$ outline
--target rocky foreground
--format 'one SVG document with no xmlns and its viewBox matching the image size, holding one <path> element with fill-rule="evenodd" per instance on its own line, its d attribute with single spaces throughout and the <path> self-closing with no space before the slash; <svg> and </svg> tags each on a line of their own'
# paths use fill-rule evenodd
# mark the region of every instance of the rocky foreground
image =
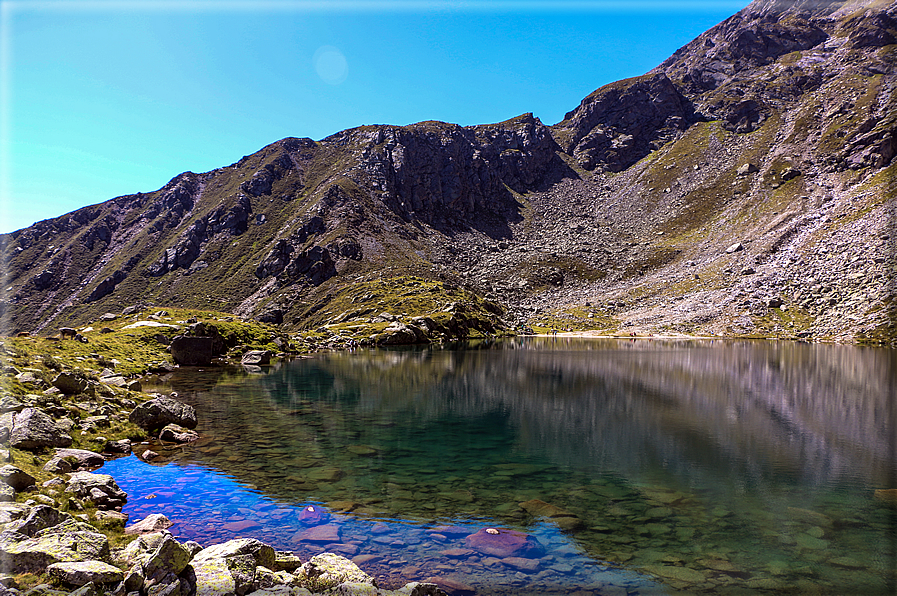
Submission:
<svg viewBox="0 0 897 596">
<path fill-rule="evenodd" d="M 223 595 L 296 595 L 322 593 L 350 595 L 433 595 L 445 593 L 432 583 L 411 583 L 396 591 L 383 590 L 352 561 L 328 552 L 305 561 L 249 537 L 204 548 L 195 542 L 180 543 L 165 529 L 172 524 L 161 515 L 152 515 L 126 528 L 128 516 L 121 511 L 128 498 L 111 476 L 94 472 L 107 458 L 132 453 L 132 445 L 150 437 L 169 443 L 185 443 L 197 440 L 195 409 L 169 396 L 143 393 L 137 377 L 112 371 L 119 362 L 93 353 L 108 366 L 99 372 L 65 365 L 66 347 L 83 345 L 75 339 L 59 340 L 55 358 L 50 353 L 32 353 L 34 340 L 28 338 L 4 344 L 0 414 L 0 461 L 0 551 L 0 594 L 55 594 L 152 596 Z M 141 352 L 134 345 L 127 359 L 136 370 L 154 368 L 138 361 Z M 156 456 L 150 449 L 142 449 L 139 456 L 148 461 Z M 73 358 L 88 367 L 87 359 L 77 355 Z M 246 350 L 252 360 L 260 350 Z M 153 367 L 174 367 L 166 361 Z"/>
</svg>

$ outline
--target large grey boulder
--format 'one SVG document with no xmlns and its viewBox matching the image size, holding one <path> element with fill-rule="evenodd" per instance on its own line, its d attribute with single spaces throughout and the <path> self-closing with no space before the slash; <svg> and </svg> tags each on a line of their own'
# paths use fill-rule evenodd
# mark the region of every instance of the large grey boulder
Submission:
<svg viewBox="0 0 897 596">
<path fill-rule="evenodd" d="M 112 509 L 125 503 L 127 499 L 127 494 L 119 488 L 112 476 L 87 472 L 76 472 L 71 474 L 66 490 L 83 499 L 91 501 L 100 509 Z"/>
<path fill-rule="evenodd" d="M 37 408 L 25 408 L 20 412 L 16 413 L 13 418 L 12 428 L 9 437 L 11 446 L 23 449 L 36 449 L 44 447 L 69 447 L 72 443 L 72 438 L 48 414 Z"/>
<path fill-rule="evenodd" d="M 129 420 L 133 423 L 148 431 L 158 430 L 169 424 L 175 424 L 190 429 L 195 428 L 197 424 L 195 408 L 166 396 L 159 396 L 137 406 L 129 416 Z"/>
<path fill-rule="evenodd" d="M 181 574 L 190 562 L 192 555 L 188 549 L 179 543 L 169 534 L 165 534 L 154 550 L 150 553 L 142 564 L 143 572 L 146 579 L 154 583 L 158 583 L 170 574 L 177 575 Z"/>
<path fill-rule="evenodd" d="M 226 352 L 226 345 L 212 325 L 205 328 L 197 330 L 208 335 L 196 336 L 176 336 L 171 342 L 170 346 L 172 358 L 177 364 L 185 366 L 208 366 L 213 359 L 218 357 Z"/>
<path fill-rule="evenodd" d="M 0 557 L 4 562 L 5 571 L 13 573 L 41 572 L 53 563 L 93 560 L 106 560 L 109 556 L 109 541 L 102 533 L 84 532 L 49 533 L 19 541 L 0 543 Z"/>
<path fill-rule="evenodd" d="M 83 393 L 88 390 L 89 384 L 87 379 L 80 375 L 70 372 L 61 372 L 52 380 L 52 385 L 58 389 L 64 394 L 69 395 L 75 395 Z"/>
<path fill-rule="evenodd" d="M 342 584 L 366 584 L 376 587 L 374 579 L 361 570 L 355 563 L 339 555 L 327 552 L 317 555 L 300 567 L 296 574 L 302 584 L 315 593 L 331 590 Z"/>
<path fill-rule="evenodd" d="M 89 583 L 100 584 L 119 583 L 123 578 L 123 572 L 116 567 L 101 561 L 89 560 L 91 561 L 53 563 L 47 567 L 47 574 L 64 584 L 71 586 L 79 587 Z"/>
<path fill-rule="evenodd" d="M 273 566 L 276 556 L 272 547 L 254 539 L 238 539 L 207 548 L 197 553 L 191 563 L 196 579 L 196 596 L 209 596 L 223 594 L 246 594 L 260 587 L 256 582 L 256 567 L 263 567 L 269 569 Z"/>
<path fill-rule="evenodd" d="M 23 490 L 35 484 L 35 478 L 24 471 L 12 465 L 8 464 L 0 467 L 0 481 L 10 486 L 18 492 Z"/>
<path fill-rule="evenodd" d="M 105 462 L 105 457 L 99 453 L 82 449 L 63 448 L 56 449 L 55 456 L 62 459 L 70 460 L 74 460 L 76 464 L 72 469 L 96 468 L 101 467 Z"/>
</svg>

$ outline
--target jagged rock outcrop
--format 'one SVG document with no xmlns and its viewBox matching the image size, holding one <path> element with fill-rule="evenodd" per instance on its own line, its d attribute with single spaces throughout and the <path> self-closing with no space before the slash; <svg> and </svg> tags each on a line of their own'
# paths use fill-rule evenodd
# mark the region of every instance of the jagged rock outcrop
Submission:
<svg viewBox="0 0 897 596">
<path fill-rule="evenodd" d="M 563 121 L 553 128 L 565 151 L 576 158 L 581 167 L 592 170 L 599 166 L 613 172 L 619 172 L 674 138 L 696 121 L 694 110 L 690 103 L 662 72 L 606 85 L 585 98 L 577 109 L 567 113 Z"/>
</svg>

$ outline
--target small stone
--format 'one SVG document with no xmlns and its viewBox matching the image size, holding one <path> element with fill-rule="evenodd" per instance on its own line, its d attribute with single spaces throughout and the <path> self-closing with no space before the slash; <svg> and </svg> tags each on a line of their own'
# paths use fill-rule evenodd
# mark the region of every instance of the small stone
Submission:
<svg viewBox="0 0 897 596">
<path fill-rule="evenodd" d="M 195 441 L 199 439 L 199 434 L 196 432 L 175 424 L 168 424 L 160 431 L 159 438 L 160 440 L 178 443 L 187 443 Z"/>
</svg>

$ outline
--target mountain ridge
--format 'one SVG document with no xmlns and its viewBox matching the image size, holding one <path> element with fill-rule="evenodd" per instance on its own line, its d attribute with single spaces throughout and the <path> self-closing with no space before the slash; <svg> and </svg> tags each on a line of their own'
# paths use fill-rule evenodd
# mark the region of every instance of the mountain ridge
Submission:
<svg viewBox="0 0 897 596">
<path fill-rule="evenodd" d="M 405 126 L 367 125 L 338 132 L 319 141 L 287 137 L 216 171 L 179 174 L 158 191 L 117 197 L 0 237 L 6 265 L 5 331 L 46 332 L 62 324 L 84 324 L 104 313 L 139 303 L 212 308 L 275 321 L 296 329 L 323 322 L 308 311 L 360 282 L 389 275 L 415 275 L 464 287 L 504 306 L 506 325 L 553 323 L 638 332 L 679 332 L 881 341 L 894 341 L 894 156 L 897 151 L 897 114 L 894 67 L 897 56 L 897 5 L 878 1 L 787 2 L 759 0 L 691 41 L 647 74 L 602 86 L 550 127 L 529 113 L 495 124 L 466 126 L 430 121 Z"/>
</svg>

